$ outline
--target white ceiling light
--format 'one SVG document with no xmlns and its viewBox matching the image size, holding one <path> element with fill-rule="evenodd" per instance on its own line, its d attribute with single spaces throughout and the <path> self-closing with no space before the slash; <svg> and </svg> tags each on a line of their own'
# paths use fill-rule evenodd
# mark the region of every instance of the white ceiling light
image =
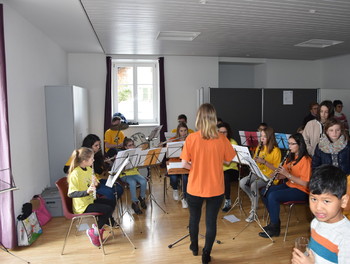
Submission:
<svg viewBox="0 0 350 264">
<path fill-rule="evenodd" d="M 185 41 L 193 41 L 197 36 L 201 34 L 201 32 L 195 32 L 177 31 L 163 31 L 159 32 L 156 38 L 156 40 L 166 40 Z"/>
<path fill-rule="evenodd" d="M 338 44 L 343 43 L 343 41 L 327 40 L 319 39 L 313 39 L 306 41 L 295 45 L 295 46 L 302 47 L 320 48 L 323 48 L 331 46 Z"/>
</svg>

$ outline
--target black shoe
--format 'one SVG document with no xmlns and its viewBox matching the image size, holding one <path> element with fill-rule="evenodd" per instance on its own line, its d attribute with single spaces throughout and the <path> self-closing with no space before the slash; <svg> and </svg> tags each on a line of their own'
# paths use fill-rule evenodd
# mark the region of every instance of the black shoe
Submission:
<svg viewBox="0 0 350 264">
<path fill-rule="evenodd" d="M 139 203 L 137 202 L 133 202 L 132 204 L 132 208 L 137 215 L 143 214 L 142 213 L 142 212 L 140 208 L 139 207 Z"/>
<path fill-rule="evenodd" d="M 192 242 L 190 245 L 189 249 L 191 250 L 194 256 L 198 256 L 198 242 L 194 243 L 196 242 Z"/>
<path fill-rule="evenodd" d="M 202 257 L 202 264 L 207 264 L 211 261 L 211 257 L 209 252 L 205 250 L 203 250 Z"/>
<path fill-rule="evenodd" d="M 142 208 L 145 209 L 147 209 L 147 204 L 146 206 L 145 198 L 138 197 L 139 200 Z"/>
<path fill-rule="evenodd" d="M 280 234 L 280 224 L 274 224 L 270 223 L 266 228 L 263 229 L 267 232 L 266 233 L 264 232 L 260 232 L 259 235 L 260 236 L 264 238 L 270 238 L 266 235 L 268 234 L 271 237 L 276 236 L 277 238 Z"/>
</svg>

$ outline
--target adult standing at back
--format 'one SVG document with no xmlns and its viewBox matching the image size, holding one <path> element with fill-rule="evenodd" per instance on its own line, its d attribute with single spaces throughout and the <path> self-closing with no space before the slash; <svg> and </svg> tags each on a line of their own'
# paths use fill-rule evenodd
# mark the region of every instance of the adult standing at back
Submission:
<svg viewBox="0 0 350 264">
<path fill-rule="evenodd" d="M 309 113 L 303 120 L 302 128 L 304 128 L 308 122 L 317 118 L 318 108 L 319 110 L 319 104 L 316 102 L 311 102 L 309 105 Z"/>
<path fill-rule="evenodd" d="M 318 111 L 317 118 L 308 122 L 305 127 L 302 134 L 304 138 L 307 148 L 307 150 L 310 156 L 313 156 L 316 147 L 319 142 L 321 137 L 323 133 L 323 127 L 325 123 L 329 118 L 333 117 L 334 113 L 333 103 L 329 100 L 325 100 L 319 105 L 319 109 Z"/>
<path fill-rule="evenodd" d="M 184 168 L 190 169 L 187 190 L 187 200 L 190 214 L 189 225 L 189 229 L 191 241 L 190 249 L 194 255 L 198 255 L 198 239 L 199 225 L 202 209 L 203 202 L 206 201 L 206 227 L 205 244 L 202 255 L 202 263 L 207 263 L 211 261 L 210 253 L 216 236 L 217 224 L 217 216 L 224 197 L 224 183 L 223 162 L 231 162 L 235 155 L 235 152 L 227 138 L 223 135 L 218 133 L 216 125 L 217 121 L 215 108 L 210 104 L 202 104 L 198 110 L 195 125 L 197 131 L 189 135 L 186 140 L 184 146 L 181 156 L 182 162 Z"/>
</svg>

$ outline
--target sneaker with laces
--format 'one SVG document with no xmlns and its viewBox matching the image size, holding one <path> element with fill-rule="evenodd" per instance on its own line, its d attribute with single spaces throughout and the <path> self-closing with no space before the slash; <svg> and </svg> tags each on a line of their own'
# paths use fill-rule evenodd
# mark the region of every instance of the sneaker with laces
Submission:
<svg viewBox="0 0 350 264">
<path fill-rule="evenodd" d="M 244 220 L 249 223 L 250 223 L 254 221 L 254 217 L 255 217 L 254 211 L 250 211 L 250 212 L 249 216 Z"/>
<path fill-rule="evenodd" d="M 132 204 L 132 208 L 137 215 L 143 214 L 142 213 L 142 211 L 139 206 L 139 202 L 133 202 Z"/>
<path fill-rule="evenodd" d="M 146 203 L 145 198 L 139 197 L 138 198 L 140 202 L 140 204 L 143 209 L 147 209 L 147 207 Z"/>
<path fill-rule="evenodd" d="M 182 204 L 182 208 L 188 208 L 188 205 L 186 199 L 183 199 L 181 200 Z"/>
<path fill-rule="evenodd" d="M 100 241 L 98 235 L 95 235 L 94 232 L 94 228 L 91 228 L 86 230 L 86 233 L 90 241 L 94 246 L 98 247 L 102 246 L 100 244 Z"/>
<path fill-rule="evenodd" d="M 228 212 L 230 210 L 231 206 L 231 200 L 229 199 L 225 199 L 225 201 L 224 205 L 222 209 L 223 212 Z"/>
<path fill-rule="evenodd" d="M 179 195 L 178 190 L 173 190 L 173 199 L 177 201 L 179 200 Z"/>
</svg>

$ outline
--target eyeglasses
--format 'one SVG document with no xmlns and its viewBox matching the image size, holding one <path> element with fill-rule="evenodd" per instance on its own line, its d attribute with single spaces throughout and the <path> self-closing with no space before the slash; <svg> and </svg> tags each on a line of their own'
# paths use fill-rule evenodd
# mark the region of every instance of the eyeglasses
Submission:
<svg viewBox="0 0 350 264">
<path fill-rule="evenodd" d="M 297 145 L 299 143 L 296 143 L 288 142 L 288 145 Z"/>
</svg>

